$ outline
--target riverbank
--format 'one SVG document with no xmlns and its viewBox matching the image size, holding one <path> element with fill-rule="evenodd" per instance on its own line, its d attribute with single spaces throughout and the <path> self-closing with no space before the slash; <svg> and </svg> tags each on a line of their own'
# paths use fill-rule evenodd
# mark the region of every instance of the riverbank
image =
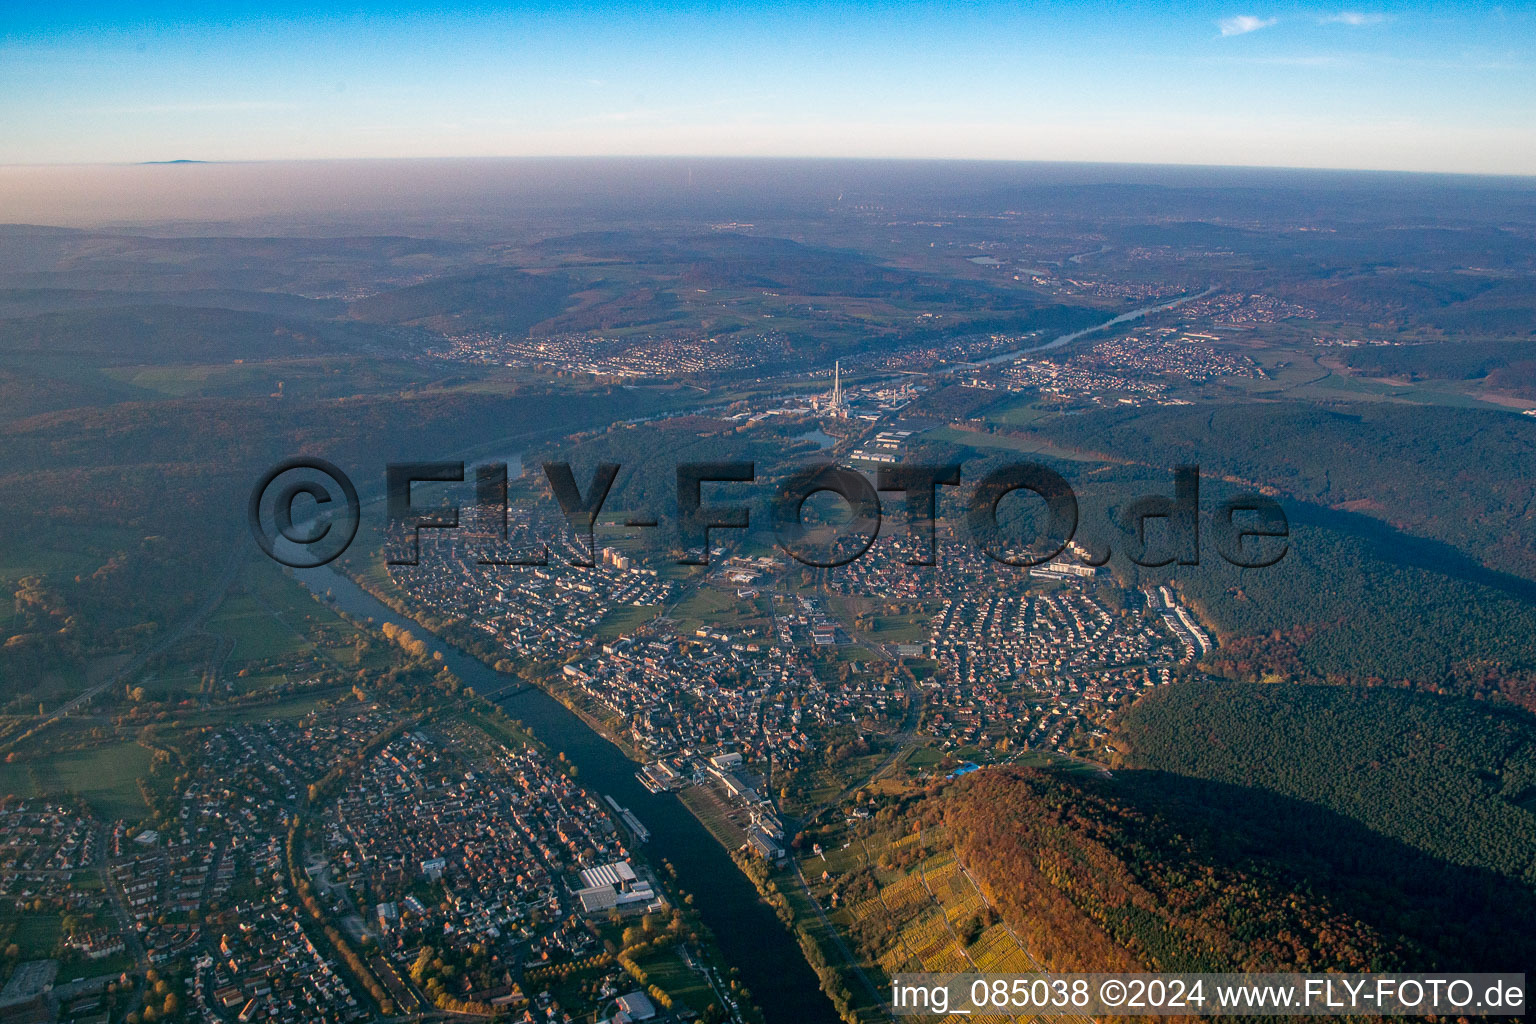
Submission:
<svg viewBox="0 0 1536 1024">
<path fill-rule="evenodd" d="M 747 851 L 745 837 L 706 791 L 692 787 L 673 793 L 677 800 L 711 837 L 795 941 L 807 967 L 815 974 L 818 988 L 845 1023 L 888 1019 L 882 1005 L 821 910 L 792 865 L 771 866 Z M 567 685 L 553 668 L 532 667 L 516 675 L 565 709 L 619 751 L 636 769 L 646 761 L 645 753 L 630 743 L 616 726 L 616 719 L 598 714 L 592 697 L 578 688 Z M 413 608 L 408 599 L 383 587 L 377 579 L 348 577 L 369 596 L 418 624 L 421 609 Z M 487 671 L 496 673 L 497 653 L 472 634 L 467 644 L 434 632 L 443 643 L 454 643 Z"/>
<path fill-rule="evenodd" d="M 713 935 L 744 997 L 760 1007 L 766 1020 L 832 1024 L 840 1018 L 794 934 L 784 927 L 718 841 L 674 794 L 651 794 L 635 777 L 637 763 L 615 739 L 604 734 L 602 722 L 567 705 L 546 689 L 554 665 L 510 676 L 422 625 L 398 596 L 386 594 L 399 611 L 346 575 L 324 568 L 294 571 L 302 583 L 357 619 L 392 622 L 419 635 L 434 657 L 476 694 L 497 695 L 494 702 L 577 769 L 577 780 L 591 792 L 609 797 L 632 812 L 651 834 L 645 852 L 672 865 L 680 889 L 695 897 L 694 907 Z"/>
<path fill-rule="evenodd" d="M 1192 301 L 1210 296 L 1220 289 L 1216 286 L 1211 286 L 1200 292 L 1177 297 L 1173 299 L 1127 311 L 1101 323 L 1059 336 L 1048 342 L 1016 349 L 977 360 L 974 365 L 995 365 L 1008 362 L 1025 355 L 1058 349 L 1082 337 L 1112 328 L 1148 315 L 1173 309 Z"/>
</svg>

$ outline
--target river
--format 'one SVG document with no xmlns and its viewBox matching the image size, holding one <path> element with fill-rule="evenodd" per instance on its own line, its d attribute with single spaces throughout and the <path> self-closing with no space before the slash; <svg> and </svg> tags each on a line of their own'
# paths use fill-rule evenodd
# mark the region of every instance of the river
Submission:
<svg viewBox="0 0 1536 1024">
<path fill-rule="evenodd" d="M 824 432 L 819 426 L 809 431 L 794 435 L 794 440 L 809 440 L 817 444 L 818 448 L 825 450 L 834 447 L 838 439 Z"/>
<path fill-rule="evenodd" d="M 530 726 L 538 738 L 577 766 L 579 783 L 600 798 L 608 794 L 635 814 L 652 835 L 642 849 L 654 860 L 666 859 L 676 868 L 679 884 L 695 897 L 695 908 L 714 934 L 728 965 L 733 966 L 770 1024 L 836 1024 L 838 1017 L 793 938 L 720 845 L 673 794 L 651 794 L 634 778 L 638 766 L 556 700 L 535 687 L 527 687 L 498 701 L 508 714 Z M 297 578 L 314 592 L 330 596 L 336 606 L 355 618 L 395 623 L 420 636 L 458 678 L 481 694 L 492 694 L 516 681 L 440 640 L 412 620 L 393 611 L 345 577 L 327 567 L 294 571 Z"/>
<path fill-rule="evenodd" d="M 563 705 L 536 687 L 528 687 L 498 701 L 508 714 L 532 727 L 536 735 L 578 767 L 580 783 L 600 797 L 607 794 L 633 811 L 652 834 L 646 853 L 669 861 L 677 871 L 679 885 L 696 896 L 696 909 L 716 936 L 719 947 L 770 1023 L 834 1024 L 839 1019 L 795 941 L 715 839 L 673 794 L 651 794 L 633 777 L 638 766 Z M 481 694 L 500 692 L 513 680 L 440 640 L 411 619 L 394 612 L 350 580 L 328 567 L 294 570 L 296 577 L 314 592 L 330 595 L 337 607 L 357 618 L 406 626 L 423 639 L 457 677 Z M 978 362 L 989 364 L 1005 362 L 1027 353 L 1059 348 L 1083 336 L 1209 295 L 1216 288 L 1123 313 L 1105 322 L 1058 337 L 1046 343 L 993 356 Z M 523 472 L 520 453 L 504 457 L 513 479 Z M 834 439 L 817 430 L 800 436 L 824 445 Z"/>
<path fill-rule="evenodd" d="M 1219 290 L 1215 285 L 1198 293 L 1184 296 L 1162 303 L 1138 308 L 1118 315 L 1104 322 L 1063 335 L 1042 344 L 1013 350 L 973 361 L 976 365 L 989 365 L 1007 362 L 1027 354 L 1060 348 L 1080 338 L 1142 317 L 1151 313 L 1165 311 L 1210 295 Z"/>
</svg>

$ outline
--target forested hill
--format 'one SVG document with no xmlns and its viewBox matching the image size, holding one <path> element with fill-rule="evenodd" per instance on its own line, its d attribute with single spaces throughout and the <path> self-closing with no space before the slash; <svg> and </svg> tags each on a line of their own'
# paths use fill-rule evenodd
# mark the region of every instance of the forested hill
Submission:
<svg viewBox="0 0 1536 1024">
<path fill-rule="evenodd" d="M 1147 693 L 1126 712 L 1114 738 L 1125 764 L 1264 789 L 1317 804 L 1442 859 L 1494 871 L 1536 887 L 1536 718 L 1521 711 L 1480 702 L 1386 688 L 1191 682 Z"/>
<path fill-rule="evenodd" d="M 1528 929 L 1536 908 L 1530 889 L 1490 872 L 1450 865 L 1321 808 L 1266 792 L 1150 771 L 1121 771 L 1108 778 L 999 767 L 967 776 L 937 798 L 956 852 L 1042 966 L 1057 970 L 1516 970 L 1536 956 L 1536 938 Z"/>
<path fill-rule="evenodd" d="M 1447 543 L 1480 563 L 1501 572 L 1536 578 L 1536 556 L 1529 545 L 1533 484 L 1528 465 L 1536 428 L 1529 418 L 1492 411 L 1428 406 L 1358 403 L 1321 407 L 1311 403 L 1279 401 L 1100 411 L 1056 418 L 1037 428 L 1040 434 L 1059 445 L 1159 467 L 1185 463 L 1199 464 L 1207 474 L 1227 476 L 1275 488 L 1282 495 L 1378 518 L 1410 533 Z"/>
</svg>

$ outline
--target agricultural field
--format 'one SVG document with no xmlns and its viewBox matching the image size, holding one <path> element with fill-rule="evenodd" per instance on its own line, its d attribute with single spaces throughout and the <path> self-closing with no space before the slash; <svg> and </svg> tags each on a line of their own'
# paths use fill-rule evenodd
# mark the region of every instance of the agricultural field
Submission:
<svg viewBox="0 0 1536 1024">
<path fill-rule="evenodd" d="M 148 809 L 139 788 L 139 780 L 150 775 L 153 752 L 137 742 L 122 741 L 84 749 L 49 754 L 29 760 L 21 772 L 9 771 L 19 766 L 7 765 L 6 790 L 25 796 L 78 796 L 87 802 L 94 813 L 104 820 L 139 821 L 147 815 Z"/>
<path fill-rule="evenodd" d="M 120 687 L 115 696 L 126 701 L 119 715 L 79 714 L 57 721 L 16 747 L 10 759 L 0 766 L 0 793 L 27 797 L 82 798 L 103 821 L 140 822 L 150 814 L 142 788 L 163 796 L 175 771 L 169 764 L 199 730 L 233 722 L 295 719 L 315 710 L 323 699 L 341 694 L 357 669 L 384 670 L 395 663 L 395 652 L 331 611 L 272 565 L 247 564 L 226 596 L 198 629 L 157 657 Z M 31 725 L 31 718 L 18 716 L 10 725 L 13 730 Z M 152 771 L 158 749 L 168 764 Z"/>
<path fill-rule="evenodd" d="M 667 614 L 677 622 L 678 633 L 688 636 L 703 625 L 729 632 L 741 627 L 746 621 L 761 617 L 758 610 L 752 603 L 740 601 L 733 593 L 706 586 L 696 588 Z"/>
<path fill-rule="evenodd" d="M 1019 942 L 991 907 L 988 898 L 956 858 L 941 827 L 901 836 L 850 830 L 840 833 L 844 845 L 802 858 L 802 867 L 819 901 L 834 906 L 830 918 L 862 960 L 860 965 L 878 988 L 899 972 L 1028 974 L 1036 969 Z M 956 1015 L 953 1020 L 987 1020 L 992 1018 Z"/>
</svg>

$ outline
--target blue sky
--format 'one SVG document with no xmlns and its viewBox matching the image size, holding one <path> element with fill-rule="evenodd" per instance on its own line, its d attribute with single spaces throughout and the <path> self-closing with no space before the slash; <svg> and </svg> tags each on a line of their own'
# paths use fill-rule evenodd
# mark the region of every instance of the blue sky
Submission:
<svg viewBox="0 0 1536 1024">
<path fill-rule="evenodd" d="M 1530 7 L 1465 4 L 1267 4 L 910 3 L 384 5 L 147 3 L 7 4 L 0 14 L 0 164 L 433 156 L 636 154 L 936 157 L 1274 165 L 1536 174 L 1536 11 Z"/>
</svg>

